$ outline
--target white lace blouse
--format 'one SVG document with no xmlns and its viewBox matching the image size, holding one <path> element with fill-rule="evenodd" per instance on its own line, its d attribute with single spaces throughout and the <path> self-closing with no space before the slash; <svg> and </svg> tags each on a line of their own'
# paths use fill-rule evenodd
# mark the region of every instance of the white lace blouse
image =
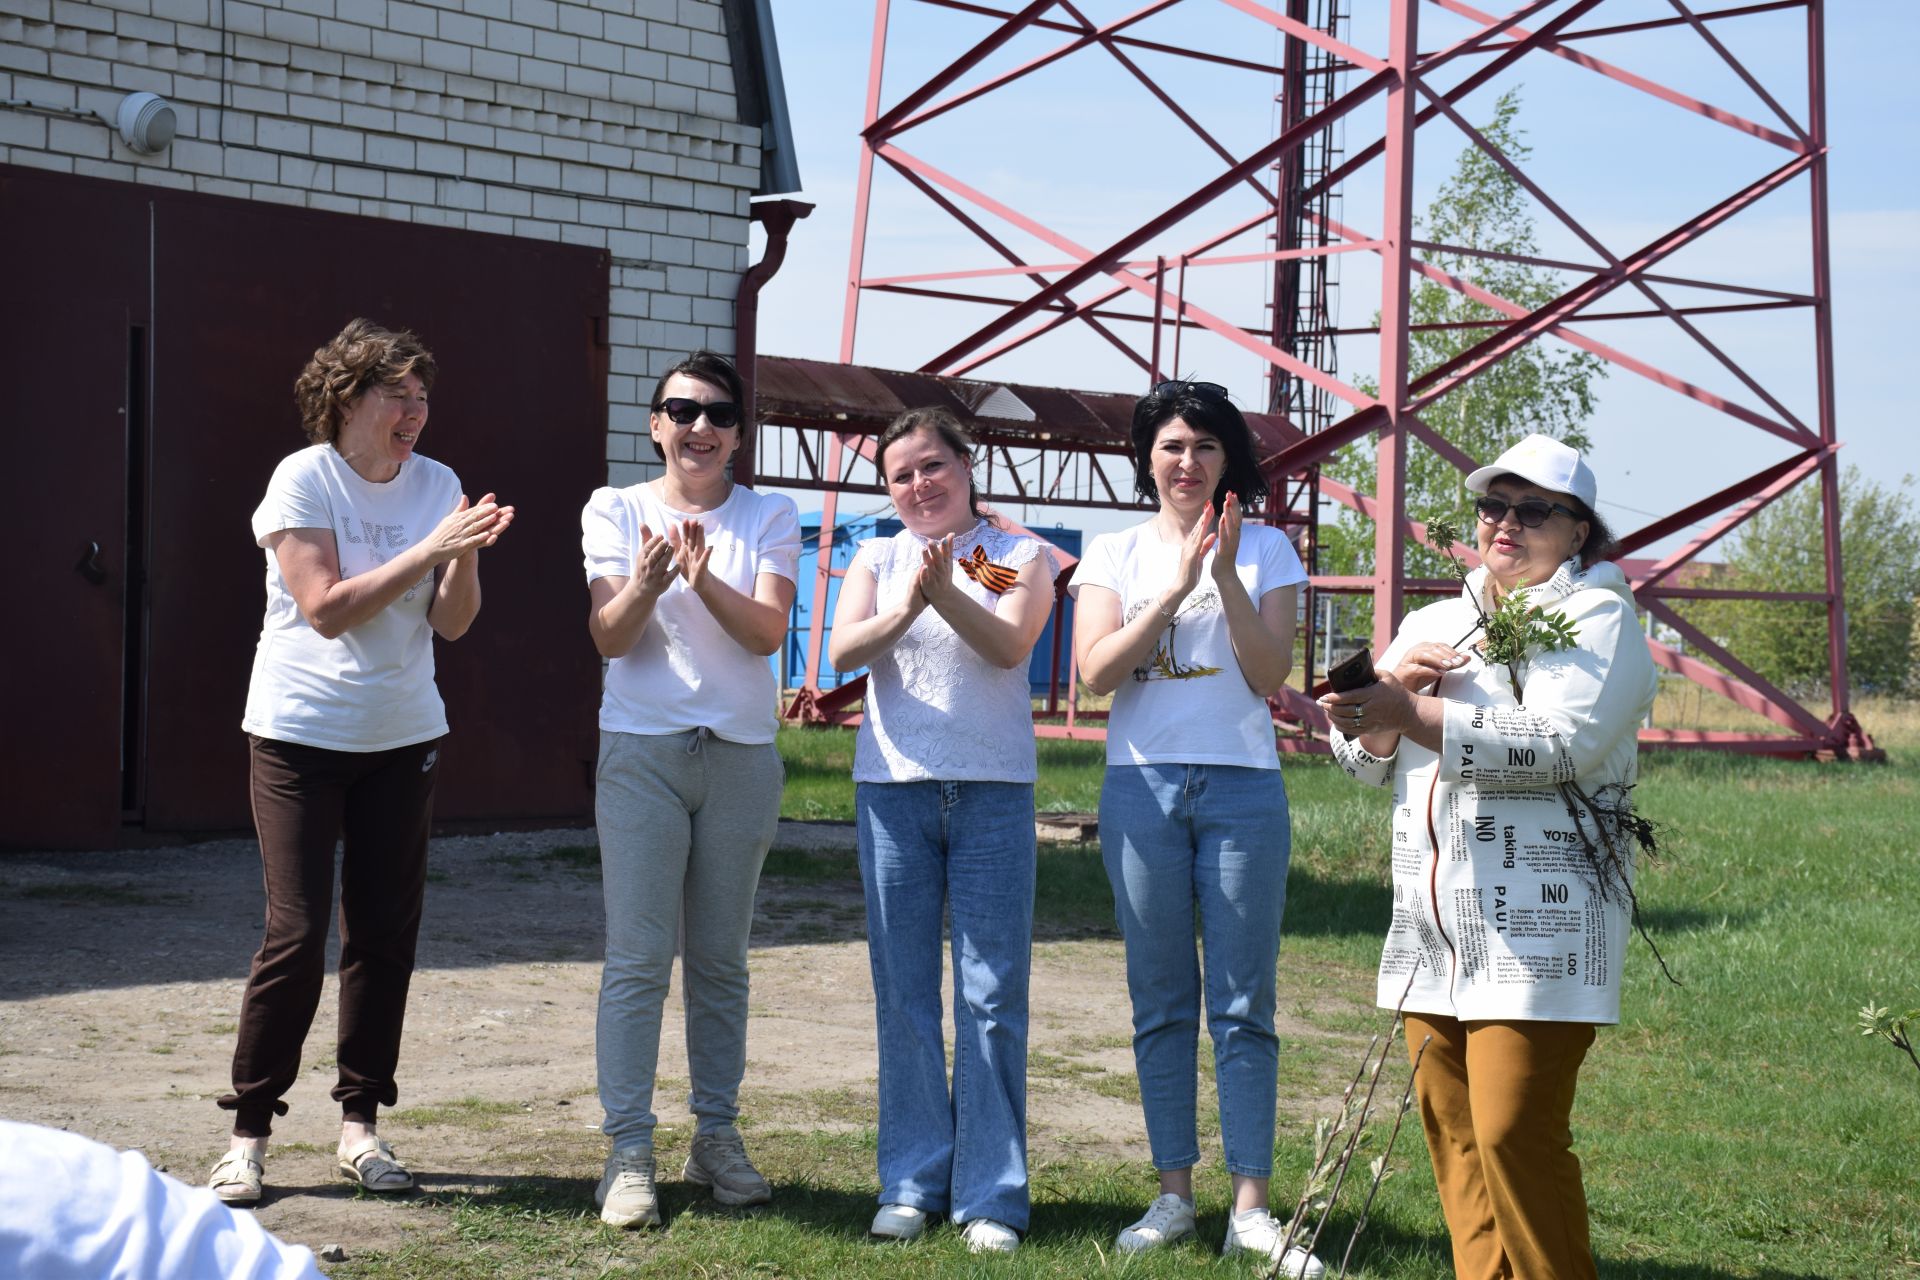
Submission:
<svg viewBox="0 0 1920 1280">
<path fill-rule="evenodd" d="M 1027 663 L 1010 670 L 994 666 L 974 651 L 933 608 L 924 609 L 894 647 L 875 658 L 871 666 L 863 719 L 858 731 L 853 776 L 855 782 L 956 781 L 1034 782 L 1037 774 Z M 863 540 L 848 573 L 870 572 L 876 580 L 876 612 L 893 607 L 912 589 L 927 539 L 904 529 L 892 537 Z M 990 563 L 1017 570 L 1037 555 L 1046 554 L 1049 584 L 1055 572 L 1051 556 L 1037 539 L 1005 532 L 982 521 L 954 540 L 954 583 L 971 598 L 993 611 L 1001 597 L 964 573 L 958 562 L 980 548 Z"/>
</svg>

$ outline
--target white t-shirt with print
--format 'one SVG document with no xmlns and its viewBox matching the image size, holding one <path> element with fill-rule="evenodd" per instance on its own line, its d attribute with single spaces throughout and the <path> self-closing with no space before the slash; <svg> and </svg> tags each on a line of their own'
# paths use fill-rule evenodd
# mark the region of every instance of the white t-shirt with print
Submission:
<svg viewBox="0 0 1920 1280">
<path fill-rule="evenodd" d="M 272 550 L 265 550 L 266 607 L 242 727 L 260 737 L 347 752 L 381 751 L 430 740 L 447 732 L 444 706 L 434 682 L 434 658 L 428 609 L 434 597 L 434 573 L 429 571 L 392 604 L 335 639 L 326 639 L 302 616 Z M 334 534 L 342 580 L 371 571 L 429 534 L 457 505 L 461 495 L 459 478 L 442 463 L 417 455 L 403 462 L 395 478 L 380 484 L 361 478 L 330 444 L 317 444 L 289 456 L 278 465 L 251 523 L 255 542 L 262 547 L 273 533 L 294 529 L 326 529 Z"/>
<path fill-rule="evenodd" d="M 1144 662 L 1115 691 L 1108 716 L 1108 764 L 1191 763 L 1278 769 L 1279 763 L 1268 704 L 1248 686 L 1233 653 L 1227 620 L 1211 576 L 1215 553 L 1206 553 L 1197 583 Z M 1159 595 L 1176 577 L 1181 547 L 1163 540 L 1151 521 L 1094 539 L 1078 566 L 1069 588 L 1077 599 L 1080 587 L 1093 584 L 1120 596 L 1123 624 L 1145 611 L 1157 611 Z M 1305 581 L 1306 574 L 1288 538 L 1271 526 L 1244 524 L 1234 566 L 1256 609 L 1267 592 Z"/>
<path fill-rule="evenodd" d="M 662 735 L 701 728 L 735 743 L 760 744 L 774 742 L 778 719 L 776 681 L 766 656 L 750 652 L 727 635 L 702 601 L 676 575 L 655 604 L 645 629 L 630 651 L 609 663 L 599 719 L 602 730 L 645 735 Z M 725 502 L 713 511 L 693 515 L 664 505 L 649 482 L 618 489 L 598 488 L 582 511 L 582 543 L 587 580 L 634 576 L 642 526 L 662 537 L 670 524 L 701 523 L 711 555 L 707 572 L 749 597 L 761 572 L 797 581 L 800 535 L 797 511 L 791 499 L 735 485 Z"/>
<path fill-rule="evenodd" d="M 1035 782 L 1036 752 L 1027 662 L 1010 669 L 997 666 L 978 654 L 935 609 L 924 608 L 893 647 L 875 657 L 870 667 L 864 717 L 857 733 L 853 775 L 855 782 L 960 781 Z M 992 613 L 1003 597 L 970 577 L 960 565 L 978 550 L 990 563 L 1017 571 L 1037 555 L 1047 555 L 1047 583 L 1053 580 L 1052 558 L 1038 539 L 1001 530 L 982 520 L 953 541 L 953 580 L 960 591 Z M 876 613 L 896 607 L 913 589 L 929 539 L 905 529 L 891 537 L 862 540 L 848 573 L 865 572 L 874 576 Z"/>
</svg>

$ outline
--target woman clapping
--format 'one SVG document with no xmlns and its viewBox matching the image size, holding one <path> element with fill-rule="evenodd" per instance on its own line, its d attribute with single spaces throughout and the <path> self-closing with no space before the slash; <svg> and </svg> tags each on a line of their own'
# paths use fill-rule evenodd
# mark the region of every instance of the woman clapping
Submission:
<svg viewBox="0 0 1920 1280">
<path fill-rule="evenodd" d="M 974 1251 L 1013 1251 L 1029 1221 L 1025 1137 L 1027 1005 L 1035 874 L 1034 786 L 1036 761 L 1026 663 L 1053 604 L 1053 565 L 1040 541 L 1003 530 L 981 513 L 971 479 L 971 443 L 950 414 L 925 408 L 899 416 L 881 437 L 876 461 L 905 529 L 894 537 L 863 542 L 841 586 L 829 655 L 837 670 L 871 667 L 854 768 L 860 866 L 864 883 L 878 1028 L 880 1208 L 870 1228 L 875 1237 L 911 1241 L 937 1213 L 951 1216 Z M 942 917 L 951 909 L 956 1033 L 950 1089 L 942 1030 Z"/>
<path fill-rule="evenodd" d="M 767 657 L 783 642 L 794 593 L 800 529 L 792 501 L 733 485 L 730 462 L 747 426 L 739 375 L 724 357 L 701 351 L 676 364 L 657 385 L 650 417 L 652 441 L 667 470 L 658 480 L 596 492 L 583 511 L 583 547 L 592 603 L 588 630 L 609 664 L 603 697 L 596 802 L 608 936 L 597 1031 L 598 1084 L 612 1150 L 596 1194 L 603 1220 L 622 1229 L 657 1225 L 653 1104 L 662 1012 L 676 948 L 683 952 L 691 1107 L 698 1123 L 683 1175 L 729 1206 L 766 1202 L 772 1191 L 747 1157 L 735 1121 L 744 1068 L 748 996 L 748 940 L 759 873 L 776 830 L 784 772 L 776 747 L 776 688 Z"/>
<path fill-rule="evenodd" d="M 1221 386 L 1177 380 L 1161 384 L 1137 403 L 1132 425 L 1138 491 L 1159 503 L 1155 516 L 1140 525 L 1095 539 L 1072 580 L 1078 603 L 1075 643 L 1080 675 L 1095 693 L 1113 693 L 1099 834 L 1124 941 L 1142 1105 L 1161 1194 L 1115 1242 L 1122 1253 L 1164 1246 L 1195 1232 L 1192 1168 L 1197 1161 L 1195 1056 L 1202 1004 L 1213 1043 L 1221 1132 L 1234 1200 L 1224 1251 L 1275 1252 L 1282 1233 L 1267 1208 L 1273 1146 L 1278 1042 L 1274 1032 L 1275 975 L 1289 859 L 1287 803 L 1267 700 L 1290 670 L 1296 622 L 1295 588 L 1306 577 L 1291 545 L 1277 529 L 1241 523 L 1240 501 L 1265 496 L 1247 425 Z M 1320 1264 L 1293 1249 L 1283 1274 L 1316 1276 Z M 1194 947 L 1196 913 L 1205 973 Z"/>
</svg>

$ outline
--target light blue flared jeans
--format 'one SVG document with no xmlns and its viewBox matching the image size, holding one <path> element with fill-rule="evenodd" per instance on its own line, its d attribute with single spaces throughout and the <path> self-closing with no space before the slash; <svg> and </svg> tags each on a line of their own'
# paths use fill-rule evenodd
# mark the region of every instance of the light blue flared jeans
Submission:
<svg viewBox="0 0 1920 1280">
<path fill-rule="evenodd" d="M 1029 1219 L 1025 1118 L 1029 975 L 1036 864 L 1033 786 L 1015 782 L 859 783 L 856 794 L 860 867 L 865 891 L 878 1032 L 880 1200 L 949 1215 L 955 1223 L 987 1218 L 1024 1232 Z M 952 1082 L 949 1089 L 942 1024 L 942 922 L 950 910 L 955 1036 Z"/>
</svg>

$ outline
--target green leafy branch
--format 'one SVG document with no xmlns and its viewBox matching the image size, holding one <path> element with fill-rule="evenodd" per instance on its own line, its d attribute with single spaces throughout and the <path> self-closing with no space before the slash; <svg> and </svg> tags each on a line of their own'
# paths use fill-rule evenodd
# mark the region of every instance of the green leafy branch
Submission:
<svg viewBox="0 0 1920 1280">
<path fill-rule="evenodd" d="M 1571 620 L 1560 610 L 1529 604 L 1519 592 L 1508 592 L 1489 616 L 1476 599 L 1477 629 L 1484 633 L 1483 651 L 1488 661 L 1509 667 L 1510 671 L 1532 651 L 1550 652 L 1574 647 L 1578 639 Z M 1444 520 L 1428 523 L 1428 540 L 1445 557 L 1458 580 L 1465 584 L 1468 576 L 1464 562 L 1452 552 L 1460 540 L 1458 528 Z"/>
<path fill-rule="evenodd" d="M 1920 1025 L 1920 1009 L 1910 1009 L 1897 1015 L 1889 1008 L 1877 1006 L 1870 1002 L 1859 1011 L 1859 1029 L 1862 1036 L 1883 1038 L 1906 1054 L 1914 1063 L 1916 1069 L 1920 1069 L 1920 1055 L 1916 1054 L 1911 1029 Z"/>
</svg>

